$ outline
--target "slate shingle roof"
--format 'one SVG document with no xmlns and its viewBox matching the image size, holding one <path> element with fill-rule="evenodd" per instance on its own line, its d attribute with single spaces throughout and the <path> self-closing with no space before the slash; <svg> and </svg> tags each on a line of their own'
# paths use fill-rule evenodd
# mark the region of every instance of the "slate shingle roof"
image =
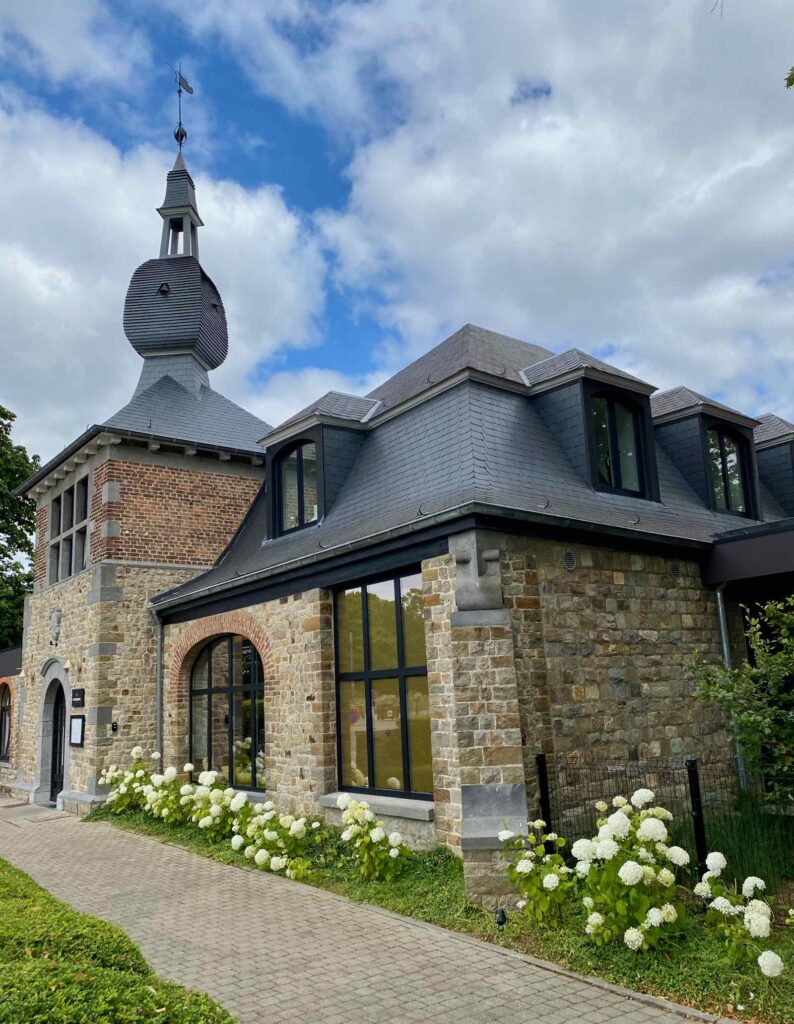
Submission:
<svg viewBox="0 0 794 1024">
<path fill-rule="evenodd" d="M 279 430 L 315 415 L 324 415 L 353 422 L 361 422 L 378 404 L 377 400 L 335 391 L 329 391 L 317 400 L 284 421 L 274 429 Z"/>
<path fill-rule="evenodd" d="M 382 400 L 385 411 L 415 396 L 467 368 L 498 376 L 516 383 L 524 383 L 520 372 L 532 363 L 554 354 L 550 350 L 473 325 L 468 324 L 369 393 L 368 398 Z"/>
<path fill-rule="evenodd" d="M 767 444 L 774 441 L 782 441 L 788 439 L 794 439 L 794 425 L 776 414 L 767 414 L 759 415 L 759 424 L 754 431 L 754 439 L 757 444 Z"/>
<path fill-rule="evenodd" d="M 550 524 L 629 530 L 654 540 L 660 537 L 708 544 L 718 533 L 736 528 L 736 518 L 708 510 L 661 448 L 656 449 L 662 502 L 657 503 L 621 495 L 597 492 L 580 476 L 528 397 L 474 381 L 464 381 L 370 430 L 364 437 L 360 453 L 333 506 L 320 524 L 268 541 L 265 534 L 265 498 L 261 494 L 232 546 L 214 569 L 156 601 L 178 602 L 216 586 L 234 586 L 242 574 L 269 576 L 299 562 L 318 560 L 348 548 L 363 547 L 387 535 L 407 533 L 475 504 L 527 513 Z"/>
<path fill-rule="evenodd" d="M 656 419 L 676 413 L 691 410 L 694 414 L 706 406 L 730 415 L 730 417 L 750 422 L 751 418 L 742 413 L 715 400 L 694 391 L 684 386 L 680 386 L 652 395 L 651 402 L 652 415 Z"/>
<path fill-rule="evenodd" d="M 653 387 L 638 378 L 576 348 L 569 350 L 534 363 L 523 370 L 522 375 L 525 382 L 529 387 L 552 380 L 576 370 L 585 370 L 590 368 L 621 379 L 630 384 L 639 385 L 645 390 Z"/>
</svg>

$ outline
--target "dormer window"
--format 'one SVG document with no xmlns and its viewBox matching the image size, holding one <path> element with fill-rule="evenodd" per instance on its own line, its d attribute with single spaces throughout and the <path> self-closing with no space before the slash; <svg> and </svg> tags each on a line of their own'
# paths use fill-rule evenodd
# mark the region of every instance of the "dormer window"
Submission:
<svg viewBox="0 0 794 1024">
<path fill-rule="evenodd" d="M 299 443 L 279 458 L 278 466 L 278 496 L 279 532 L 284 533 L 316 523 L 319 517 L 318 500 L 317 444 L 311 440 Z"/>
<path fill-rule="evenodd" d="M 712 427 L 707 430 L 708 461 L 714 502 L 717 510 L 745 515 L 749 514 L 746 483 L 747 473 L 744 441 L 730 430 L 720 427 Z"/>
<path fill-rule="evenodd" d="M 591 397 L 592 437 L 594 452 L 595 486 L 600 490 L 642 496 L 644 492 L 642 445 L 642 434 L 639 409 L 628 402 L 608 394 L 596 393 Z"/>
</svg>

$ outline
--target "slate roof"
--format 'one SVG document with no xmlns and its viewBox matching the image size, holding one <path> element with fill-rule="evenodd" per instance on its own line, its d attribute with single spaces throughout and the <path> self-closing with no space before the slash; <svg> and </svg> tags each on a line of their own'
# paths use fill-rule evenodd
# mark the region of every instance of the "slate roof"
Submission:
<svg viewBox="0 0 794 1024">
<path fill-rule="evenodd" d="M 327 416 L 359 423 L 379 405 L 377 400 L 335 391 L 329 391 L 318 399 L 281 423 L 275 429 L 279 431 L 288 426 L 316 415 L 321 416 Z"/>
<path fill-rule="evenodd" d="M 658 419 L 678 413 L 692 412 L 696 413 L 707 407 L 727 414 L 728 418 L 735 419 L 750 425 L 757 422 L 744 414 L 715 400 L 694 391 L 684 386 L 680 386 L 661 392 L 657 392 L 651 399 L 652 417 Z"/>
<path fill-rule="evenodd" d="M 181 150 L 177 156 L 172 170 L 167 174 L 166 193 L 162 205 L 157 211 L 162 213 L 188 206 L 192 207 L 198 217 L 195 193 L 195 188 L 193 180 L 186 166 Z"/>
<path fill-rule="evenodd" d="M 525 383 L 530 387 L 550 381 L 575 371 L 591 369 L 599 371 L 603 374 L 619 378 L 630 384 L 642 386 L 643 390 L 653 390 L 652 386 L 638 378 L 576 348 L 572 348 L 563 353 L 550 356 L 523 369 L 522 374 Z"/>
<path fill-rule="evenodd" d="M 665 538 L 708 544 L 719 532 L 736 529 L 736 517 L 709 511 L 661 448 L 656 449 L 661 496 L 660 503 L 594 490 L 577 471 L 535 407 L 526 396 L 469 379 L 372 428 L 364 435 L 360 452 L 332 507 L 318 525 L 268 541 L 265 532 L 265 497 L 260 493 L 237 537 L 215 568 L 154 602 L 179 603 L 212 588 L 234 588 L 246 574 L 266 578 L 305 562 L 317 560 L 458 516 L 465 511 L 507 509 L 550 525 L 630 531 L 654 540 Z M 384 388 L 383 394 L 406 394 L 406 384 L 399 389 Z"/>
<path fill-rule="evenodd" d="M 21 670 L 22 658 L 22 650 L 21 646 L 17 646 L 0 650 L 0 678 L 6 678 L 18 675 Z"/>
<path fill-rule="evenodd" d="M 501 377 L 523 385 L 522 370 L 532 363 L 554 354 L 550 350 L 473 325 L 468 324 L 369 393 L 368 398 L 381 400 L 385 410 L 400 404 L 467 368 Z"/>
<path fill-rule="evenodd" d="M 261 456 L 263 452 L 258 440 L 272 428 L 268 424 L 207 386 L 202 385 L 197 389 L 190 390 L 167 374 L 160 377 L 146 389 L 138 391 L 130 402 L 100 426 L 107 428 L 138 433 L 200 445 L 248 451 Z"/>
<path fill-rule="evenodd" d="M 759 416 L 759 424 L 754 431 L 754 439 L 756 444 L 769 444 L 773 442 L 794 439 L 794 425 L 776 414 L 767 413 Z"/>
</svg>

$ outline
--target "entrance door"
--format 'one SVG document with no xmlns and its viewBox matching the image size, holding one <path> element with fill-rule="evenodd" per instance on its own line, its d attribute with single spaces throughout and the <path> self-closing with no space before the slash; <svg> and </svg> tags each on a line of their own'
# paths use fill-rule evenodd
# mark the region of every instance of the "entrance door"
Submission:
<svg viewBox="0 0 794 1024">
<path fill-rule="evenodd" d="M 64 772 L 64 750 L 66 715 L 65 699 L 62 687 L 59 685 L 56 690 L 53 711 L 50 800 L 54 802 L 63 788 Z"/>
</svg>

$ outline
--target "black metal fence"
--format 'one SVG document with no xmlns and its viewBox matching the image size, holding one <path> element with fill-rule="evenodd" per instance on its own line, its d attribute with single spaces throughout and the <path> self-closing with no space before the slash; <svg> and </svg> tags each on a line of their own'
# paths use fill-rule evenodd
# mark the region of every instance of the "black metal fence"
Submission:
<svg viewBox="0 0 794 1024">
<path fill-rule="evenodd" d="M 549 828 L 572 842 L 581 837 L 592 837 L 596 831 L 596 801 L 603 800 L 609 804 L 616 795 L 627 797 L 642 786 L 654 791 L 656 804 L 666 807 L 673 815 L 670 843 L 686 848 L 692 859 L 692 871 L 704 872 L 707 852 L 720 851 L 728 858 L 728 868 L 723 877 L 740 882 L 749 874 L 763 877 L 771 892 L 777 891 L 781 898 L 794 898 L 794 780 L 791 773 L 779 773 L 767 766 L 735 760 L 664 759 L 640 761 L 602 761 L 575 756 L 556 756 L 540 754 L 536 756 L 538 811 Z"/>
</svg>

